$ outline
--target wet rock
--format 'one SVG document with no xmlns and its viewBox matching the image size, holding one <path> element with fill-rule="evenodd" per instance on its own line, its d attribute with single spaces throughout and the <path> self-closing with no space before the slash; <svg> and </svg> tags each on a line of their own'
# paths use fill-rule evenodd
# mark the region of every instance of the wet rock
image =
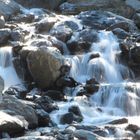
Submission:
<svg viewBox="0 0 140 140">
<path fill-rule="evenodd" d="M 53 90 L 49 90 L 47 91 L 42 93 L 42 96 L 48 96 L 52 99 L 56 101 L 59 101 L 64 100 L 64 93 L 60 92 L 62 91 Z"/>
<path fill-rule="evenodd" d="M 39 108 L 41 108 L 45 110 L 45 111 L 49 113 L 53 111 L 54 110 L 58 110 L 58 107 L 51 98 L 47 96 L 45 96 L 37 98 L 34 102 L 39 105 Z"/>
<path fill-rule="evenodd" d="M 63 124 L 72 124 L 73 120 L 74 122 L 74 117 L 73 113 L 67 113 L 63 115 L 62 116 L 60 120 L 60 123 Z"/>
<path fill-rule="evenodd" d="M 135 133 L 139 130 L 139 126 L 133 124 L 129 124 L 125 129 L 126 130 L 133 131 L 131 132 Z"/>
<path fill-rule="evenodd" d="M 28 68 L 34 80 L 40 88 L 48 88 L 52 86 L 53 88 L 53 85 L 56 80 L 61 74 L 60 70 L 61 66 L 65 65 L 65 60 L 64 58 L 59 51 L 59 50 L 53 47 L 40 47 L 42 48 L 37 48 L 37 49 L 32 51 L 28 54 L 27 59 Z"/>
<path fill-rule="evenodd" d="M 130 7 L 136 12 L 140 10 L 140 1 L 138 0 L 126 0 L 125 3 L 127 5 Z"/>
<path fill-rule="evenodd" d="M 0 29 L 0 44 L 7 44 L 9 39 L 10 39 L 11 30 L 7 28 L 3 29 Z"/>
<path fill-rule="evenodd" d="M 130 37 L 130 34 L 122 29 L 118 28 L 115 28 L 112 32 L 120 39 L 124 39 L 128 37 L 129 35 Z"/>
<path fill-rule="evenodd" d="M 0 13 L 4 16 L 6 20 L 17 13 L 20 11 L 20 7 L 15 1 L 11 0 L 1 0 L 0 3 Z"/>
<path fill-rule="evenodd" d="M 95 78 L 91 78 L 93 79 L 90 79 L 86 81 L 86 85 L 84 86 L 85 92 L 86 90 L 87 95 L 90 95 L 98 91 L 99 89 L 99 82 L 96 81 Z"/>
<path fill-rule="evenodd" d="M 125 29 L 126 28 L 128 32 L 128 29 L 133 32 L 133 31 L 137 30 L 137 28 L 132 20 L 127 19 L 121 16 L 119 16 L 110 12 L 102 11 L 85 11 L 87 12 L 83 12 L 78 15 L 78 17 L 81 21 L 82 20 L 83 25 L 90 27 L 90 28 L 98 30 L 109 29 L 109 27 L 114 29 L 116 27 L 122 27 L 122 29 Z M 109 20 L 106 20 L 107 19 Z"/>
<path fill-rule="evenodd" d="M 11 135 L 15 134 L 14 135 L 19 133 L 23 133 L 25 129 L 26 128 L 28 123 L 23 119 L 25 118 L 21 118 L 24 120 L 21 120 L 17 117 L 16 116 L 12 116 L 2 111 L 0 111 L 0 132 L 6 132 L 10 134 Z"/>
<path fill-rule="evenodd" d="M 70 112 L 74 114 L 75 116 L 76 118 L 77 116 L 77 122 L 81 122 L 83 119 L 83 117 L 79 107 L 77 106 L 72 106 L 67 110 Z"/>
<path fill-rule="evenodd" d="M 48 113 L 41 109 L 37 109 L 36 112 L 38 116 L 38 123 L 39 127 L 43 127 L 50 126 L 48 125 L 52 122 L 51 121 L 50 117 Z"/>
<path fill-rule="evenodd" d="M 117 124 L 121 124 L 128 123 L 128 119 L 125 118 L 121 118 L 121 119 L 114 120 L 108 123 L 111 124 L 116 125 Z"/>
<path fill-rule="evenodd" d="M 26 132 L 24 136 L 30 136 L 28 137 L 32 136 L 36 137 L 37 136 L 41 136 L 41 132 L 37 131 L 28 131 L 30 132 Z"/>
<path fill-rule="evenodd" d="M 33 128 L 37 126 L 38 124 L 38 119 L 34 109 L 30 106 L 25 104 L 25 103 L 18 99 L 10 95 L 3 95 L 2 100 L 0 106 L 0 110 L 4 110 L 9 114 L 13 116 L 22 116 L 29 124 L 29 128 Z"/>
<path fill-rule="evenodd" d="M 0 29 L 3 28 L 4 28 L 5 24 L 5 20 L 3 16 L 1 14 L 0 16 Z"/>
<path fill-rule="evenodd" d="M 51 31 L 50 30 L 53 26 L 57 20 L 56 18 L 48 18 L 50 19 L 47 18 L 42 20 L 38 23 L 37 23 L 35 27 L 36 27 L 37 33 L 47 32 Z"/>
<path fill-rule="evenodd" d="M 139 63 L 140 63 L 140 47 L 133 47 L 131 50 L 131 59 L 134 61 L 132 62 Z"/>
</svg>

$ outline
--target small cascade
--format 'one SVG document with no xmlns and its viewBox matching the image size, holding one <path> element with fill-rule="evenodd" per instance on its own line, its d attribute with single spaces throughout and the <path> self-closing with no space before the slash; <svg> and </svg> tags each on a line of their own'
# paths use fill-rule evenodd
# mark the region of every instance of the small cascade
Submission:
<svg viewBox="0 0 140 140">
<path fill-rule="evenodd" d="M 0 49 L 0 75 L 4 81 L 4 89 L 5 91 L 8 87 L 12 86 L 21 85 L 21 81 L 18 77 L 14 68 L 12 61 L 12 48 L 10 47 L 3 47 L 1 48 Z"/>
<path fill-rule="evenodd" d="M 100 39 L 98 43 L 93 43 L 91 47 L 91 52 L 82 55 L 72 56 L 68 56 L 68 60 L 71 62 L 71 67 L 70 76 L 83 85 L 85 84 L 88 79 L 95 78 L 100 83 L 100 87 L 98 92 L 93 94 L 89 100 L 82 99 L 85 97 L 75 97 L 76 93 L 81 87 L 77 87 L 73 92 L 73 101 L 66 103 L 59 103 L 61 110 L 56 112 L 51 113 L 53 119 L 55 116 L 54 122 L 56 119 L 58 124 L 58 117 L 67 112 L 69 107 L 72 105 L 78 105 L 84 117 L 83 124 L 96 124 L 104 123 L 112 119 L 117 117 L 128 116 L 135 116 L 140 115 L 140 108 L 139 110 L 140 102 L 140 88 L 139 83 L 129 82 L 130 79 L 134 78 L 132 73 L 127 67 L 123 65 L 119 62 L 118 55 L 120 52 L 119 44 L 117 41 L 116 35 L 115 37 L 112 32 L 101 31 L 99 34 L 99 39 Z M 98 53 L 97 57 L 93 57 L 91 56 Z"/>
</svg>

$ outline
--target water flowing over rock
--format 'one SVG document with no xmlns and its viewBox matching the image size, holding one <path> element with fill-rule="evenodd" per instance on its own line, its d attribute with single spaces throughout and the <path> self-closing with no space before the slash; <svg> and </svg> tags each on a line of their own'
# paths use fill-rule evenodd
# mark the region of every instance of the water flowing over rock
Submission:
<svg viewBox="0 0 140 140">
<path fill-rule="evenodd" d="M 3 16 L 1 14 L 0 17 L 0 29 L 4 27 L 5 25 L 5 20 Z"/>
<path fill-rule="evenodd" d="M 45 48 L 41 47 L 43 48 L 38 48 L 37 50 L 33 51 L 30 52 L 27 57 L 27 61 L 29 70 L 34 80 L 38 85 L 39 87 L 44 88 L 48 88 L 52 86 L 53 86 L 54 83 L 61 74 L 60 70 L 61 66 L 65 65 L 65 60 L 61 54 L 58 49 L 51 47 L 53 48 Z"/>
</svg>

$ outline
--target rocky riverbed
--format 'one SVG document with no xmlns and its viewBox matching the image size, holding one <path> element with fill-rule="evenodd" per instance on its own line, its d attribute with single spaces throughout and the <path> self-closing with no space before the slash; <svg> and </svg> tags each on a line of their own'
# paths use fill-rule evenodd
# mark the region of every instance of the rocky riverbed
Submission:
<svg viewBox="0 0 140 140">
<path fill-rule="evenodd" d="M 95 140 L 140 140 L 140 135 L 140 67 L 140 1 L 138 0 L 83 0 L 0 0 L 0 139 L 27 140 Z"/>
</svg>

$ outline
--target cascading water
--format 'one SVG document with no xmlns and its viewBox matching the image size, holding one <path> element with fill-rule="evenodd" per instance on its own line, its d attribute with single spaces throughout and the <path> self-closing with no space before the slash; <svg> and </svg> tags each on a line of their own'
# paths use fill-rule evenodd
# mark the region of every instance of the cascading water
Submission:
<svg viewBox="0 0 140 140">
<path fill-rule="evenodd" d="M 14 68 L 12 61 L 12 48 L 10 47 L 4 47 L 0 48 L 0 75 L 4 81 L 4 90 L 5 90 L 11 86 L 19 85 L 20 84 L 21 86 L 21 81 L 18 77 Z"/>
<path fill-rule="evenodd" d="M 59 124 L 59 117 L 63 114 L 67 112 L 69 107 L 73 105 L 78 105 L 84 117 L 83 124 L 89 124 L 104 123 L 108 121 L 117 117 L 126 116 L 133 116 L 140 115 L 140 108 L 139 110 L 140 103 L 138 83 L 133 83 L 128 81 L 133 77 L 133 73 L 125 66 L 119 63 L 118 54 L 120 53 L 119 44 L 117 41 L 116 35 L 115 37 L 112 32 L 102 31 L 98 34 L 99 38 L 99 43 L 93 43 L 91 47 L 91 51 L 85 54 L 77 56 L 71 56 L 68 58 L 71 63 L 71 67 L 70 76 L 74 78 L 77 81 L 84 85 L 88 79 L 95 78 L 100 83 L 100 87 L 99 91 L 90 97 L 89 102 L 85 97 L 77 98 L 79 97 L 74 97 L 73 101 L 66 103 L 59 103 L 60 111 L 53 112 L 51 116 L 55 122 Z M 77 92 L 81 87 L 79 85 L 73 92 L 73 96 L 75 96 Z M 99 57 L 91 58 L 92 54 L 99 54 Z"/>
</svg>

